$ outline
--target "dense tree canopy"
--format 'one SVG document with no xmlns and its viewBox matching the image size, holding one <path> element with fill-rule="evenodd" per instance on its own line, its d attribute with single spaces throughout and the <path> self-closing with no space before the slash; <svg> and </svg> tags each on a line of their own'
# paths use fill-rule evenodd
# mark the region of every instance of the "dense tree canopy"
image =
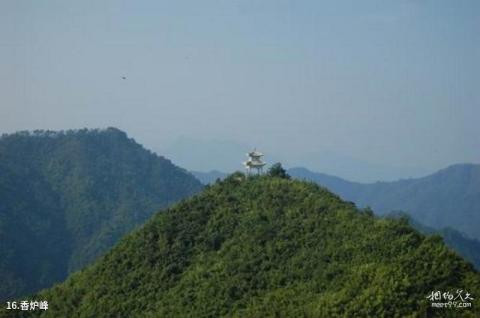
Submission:
<svg viewBox="0 0 480 318">
<path fill-rule="evenodd" d="M 265 176 L 244 177 L 240 172 L 207 188 L 203 192 L 154 216 L 145 226 L 132 232 L 95 264 L 72 276 L 65 282 L 32 298 L 49 300 L 50 309 L 46 312 L 35 311 L 34 315 L 43 314 L 47 317 L 131 317 L 135 316 L 156 317 L 215 317 L 219 316 L 240 317 L 362 317 L 453 316 L 479 316 L 479 310 L 475 299 L 473 308 L 453 309 L 433 309 L 427 297 L 433 291 L 453 291 L 459 288 L 466 290 L 476 299 L 480 294 L 480 277 L 473 267 L 444 245 L 438 236 L 426 237 L 410 227 L 404 219 L 378 219 L 366 210 L 361 210 L 315 184 Z"/>
<path fill-rule="evenodd" d="M 464 215 L 465 219 L 470 219 L 470 212 L 480 209 L 475 203 L 476 195 L 469 195 L 465 197 L 462 194 L 463 190 L 458 190 L 446 196 L 448 201 L 455 202 L 464 207 L 452 214 L 452 210 L 446 205 L 439 204 L 434 198 L 434 194 L 442 196 L 444 191 L 431 191 L 427 190 L 435 183 L 423 181 L 422 191 L 431 192 L 428 197 L 418 201 L 415 193 L 402 200 L 385 200 L 380 211 L 382 215 L 388 210 L 387 216 L 396 211 L 399 206 L 405 206 L 405 199 L 413 212 L 405 212 L 413 227 L 425 234 L 438 234 L 443 238 L 446 245 L 457 251 L 460 255 L 474 264 L 477 270 L 480 270 L 480 240 L 473 238 L 466 234 L 449 226 L 442 227 L 425 226 L 411 215 L 424 214 L 416 208 L 415 203 L 424 206 L 430 203 L 434 207 L 439 215 L 445 220 L 458 218 L 458 214 L 469 213 L 468 215 Z M 377 202 L 383 200 L 384 188 L 389 187 L 389 183 L 363 184 L 350 182 L 336 177 L 310 171 L 304 168 L 293 168 L 286 171 L 295 178 L 313 181 L 340 195 L 347 200 L 351 200 L 360 206 L 368 206 Z M 216 171 L 206 173 L 192 172 L 202 183 L 207 184 L 213 183 L 218 179 L 223 179 L 229 175 Z M 405 182 L 394 182 L 397 186 L 391 187 L 399 196 L 413 185 L 417 183 L 416 178 Z M 476 174 L 475 169 L 468 169 L 469 165 L 464 165 L 468 173 L 464 174 L 465 184 L 480 182 L 480 178 Z M 446 171 L 444 179 L 449 179 L 450 172 L 455 179 L 453 171 L 459 168 L 454 166 Z M 478 229 L 480 225 L 473 221 L 469 228 Z M 475 192 L 474 186 L 465 193 Z M 442 186 L 447 185 L 449 181 L 443 181 Z M 453 184 L 460 185 L 458 181 Z M 362 189 L 375 189 L 368 191 Z M 430 176 L 423 179 L 431 179 Z M 378 195 L 375 191 L 379 191 Z"/>
<path fill-rule="evenodd" d="M 286 170 L 282 167 L 281 163 L 275 163 L 270 167 L 268 171 L 268 175 L 272 177 L 276 177 L 288 179 L 291 177 L 287 174 Z"/>
<path fill-rule="evenodd" d="M 64 279 L 68 274 L 91 262 L 115 244 L 121 236 L 149 218 L 153 212 L 200 190 L 202 186 L 195 178 L 184 170 L 175 166 L 171 162 L 148 151 L 117 129 L 110 128 L 105 130 L 82 130 L 62 132 L 43 131 L 25 132 L 1 136 L 0 141 L 0 278 L 0 301 L 31 293 Z"/>
<path fill-rule="evenodd" d="M 358 206 L 371 206 L 377 214 L 386 214 L 394 210 L 404 210 L 416 220 L 424 225 L 438 229 L 449 227 L 466 234 L 470 237 L 480 240 L 480 185 L 480 164 L 458 164 L 446 168 L 426 177 L 388 182 L 379 182 L 368 184 L 352 182 L 335 177 L 319 173 L 314 173 L 303 168 L 289 169 L 288 173 L 294 177 L 314 181 L 328 188 L 346 200 L 354 201 Z"/>
</svg>

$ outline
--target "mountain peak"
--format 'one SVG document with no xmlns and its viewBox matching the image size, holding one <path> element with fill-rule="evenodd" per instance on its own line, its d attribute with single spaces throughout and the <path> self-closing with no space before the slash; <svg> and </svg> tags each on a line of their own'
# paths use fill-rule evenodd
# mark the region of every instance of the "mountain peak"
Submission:
<svg viewBox="0 0 480 318">
<path fill-rule="evenodd" d="M 0 244 L 0 275 L 4 278 L 0 287 L 0 300 L 7 300 L 13 297 L 32 293 L 65 279 L 69 273 L 84 267 L 113 246 L 119 238 L 149 218 L 154 212 L 201 190 L 203 186 L 191 174 L 147 150 L 116 128 L 101 129 L 86 129 L 62 131 L 37 131 L 12 134 L 0 138 Z"/>
<path fill-rule="evenodd" d="M 95 264 L 52 289 L 42 292 L 37 298 L 50 300 L 49 314 L 56 316 L 74 315 L 96 316 L 100 315 L 121 316 L 151 315 L 156 316 L 262 316 L 274 313 L 287 316 L 387 316 L 430 315 L 434 313 L 426 297 L 433 290 L 453 290 L 460 287 L 474 295 L 480 294 L 480 278 L 470 265 L 448 249 L 438 238 L 427 238 L 414 230 L 403 220 L 379 219 L 313 183 L 263 176 L 246 177 L 240 172 L 210 186 L 199 194 L 155 215 L 145 226 L 124 238 L 113 250 Z"/>
</svg>

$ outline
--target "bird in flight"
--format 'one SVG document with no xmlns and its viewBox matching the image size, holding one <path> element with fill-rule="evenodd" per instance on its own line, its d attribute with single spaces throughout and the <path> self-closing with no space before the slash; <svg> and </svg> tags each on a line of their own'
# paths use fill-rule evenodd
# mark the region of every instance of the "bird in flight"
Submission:
<svg viewBox="0 0 480 318">
<path fill-rule="evenodd" d="M 125 80 L 127 78 L 124 76 L 122 76 L 122 79 Z"/>
</svg>

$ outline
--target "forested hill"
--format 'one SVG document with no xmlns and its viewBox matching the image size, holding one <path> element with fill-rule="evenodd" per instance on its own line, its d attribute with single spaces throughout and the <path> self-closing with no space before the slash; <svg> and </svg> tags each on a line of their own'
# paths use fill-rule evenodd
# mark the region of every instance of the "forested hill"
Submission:
<svg viewBox="0 0 480 318">
<path fill-rule="evenodd" d="M 478 240 L 467 237 L 462 233 L 449 227 L 440 229 L 436 229 L 423 225 L 404 212 L 400 211 L 395 211 L 383 216 L 390 218 L 404 218 L 408 219 L 411 226 L 426 235 L 437 235 L 441 236 L 445 244 L 474 265 L 477 270 L 480 270 L 480 241 Z"/>
<path fill-rule="evenodd" d="M 414 219 L 411 214 L 407 214 L 413 227 L 425 234 L 437 234 L 442 236 L 446 245 L 452 248 L 465 258 L 474 264 L 477 269 L 480 269 L 480 240 L 468 237 L 462 232 L 449 227 L 434 228 L 429 226 L 426 226 Z M 304 179 L 312 181 L 324 186 L 341 195 L 344 199 L 348 199 L 354 201 L 359 201 L 360 206 L 372 206 L 375 200 L 361 200 L 362 196 L 358 194 L 366 187 L 369 187 L 369 184 L 354 183 L 334 176 L 320 173 L 316 173 L 304 168 L 293 168 L 288 170 L 288 173 L 299 179 Z M 216 171 L 204 172 L 191 171 L 203 184 L 211 184 L 228 176 L 228 174 Z M 391 206 L 384 206 L 382 213 L 388 215 L 392 212 L 398 212 L 397 204 L 393 201 Z M 435 203 L 431 203 L 439 208 L 438 214 L 443 214 L 442 207 Z M 373 193 L 369 193 L 369 198 L 378 198 Z M 382 186 L 375 189 L 381 190 Z M 414 196 L 409 200 L 415 200 Z M 398 193 L 402 190 L 397 189 Z"/>
<path fill-rule="evenodd" d="M 422 178 L 401 180 L 394 182 L 380 182 L 368 184 L 356 183 L 319 173 L 315 173 L 303 168 L 288 169 L 288 171 L 293 177 L 313 181 L 322 185 L 339 195 L 344 199 L 355 202 L 358 206 L 370 206 L 376 212 L 382 214 L 400 210 L 404 211 L 423 224 L 438 229 L 451 227 L 480 241 L 480 165 L 472 164 L 458 164 L 439 171 L 431 175 Z"/>
<path fill-rule="evenodd" d="M 111 128 L 104 130 L 81 130 L 61 132 L 39 131 L 3 135 L 0 139 L 0 278 L 0 301 L 31 293 L 64 279 L 69 273 L 82 267 L 98 257 L 116 243 L 120 237 L 148 219 L 155 211 L 201 190 L 202 186 L 191 174 L 145 149 L 118 129 Z"/>
<path fill-rule="evenodd" d="M 426 237 L 410 227 L 404 219 L 380 219 L 372 215 L 371 210 L 361 210 L 315 184 L 268 176 L 245 178 L 243 174 L 237 173 L 207 188 L 199 194 L 155 215 L 146 225 L 130 234 L 92 266 L 71 276 L 67 281 L 32 297 L 49 301 L 49 310 L 30 312 L 28 316 L 45 314 L 50 317 L 137 317 L 271 317 L 381 317 L 432 316 L 434 310 L 438 316 L 479 316 L 480 276 L 473 267 L 444 245 L 439 237 Z M 438 290 L 453 293 L 458 289 L 468 291 L 474 299 L 471 308 L 446 309 L 433 309 L 427 296 Z"/>
</svg>

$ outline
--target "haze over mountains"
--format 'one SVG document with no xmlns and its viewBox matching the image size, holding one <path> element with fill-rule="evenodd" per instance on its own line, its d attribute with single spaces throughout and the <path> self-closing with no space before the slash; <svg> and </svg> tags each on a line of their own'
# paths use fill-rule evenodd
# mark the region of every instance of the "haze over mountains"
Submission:
<svg viewBox="0 0 480 318">
<path fill-rule="evenodd" d="M 33 297 L 49 300 L 49 312 L 37 311 L 31 312 L 32 316 L 65 317 L 69 316 L 152 317 L 262 317 L 269 316 L 302 317 L 367 317 L 450 316 L 454 311 L 432 308 L 427 296 L 434 290 L 455 291 L 459 286 L 473 295 L 480 295 L 480 274 L 443 244 L 438 237 L 424 237 L 402 220 L 379 219 L 366 210 L 361 210 L 315 184 L 269 176 L 247 178 L 239 172 L 221 182 L 207 188 L 199 194 L 155 215 L 146 225 L 130 234 L 101 259 L 83 271 L 73 275 L 64 283 Z M 479 314 L 479 307 L 474 304 L 472 308 L 457 308 L 454 313 L 468 318 Z"/>
<path fill-rule="evenodd" d="M 43 131 L 25 132 L 1 136 L 0 141 L 0 256 L 0 301 L 31 293 L 65 279 L 67 275 L 89 264 L 113 246 L 122 236 L 147 220 L 154 212 L 201 190 L 203 186 L 189 172 L 174 165 L 170 161 L 147 150 L 118 129 L 111 128 L 104 130 L 84 130 L 60 132 Z"/>
<path fill-rule="evenodd" d="M 267 160 L 269 164 L 280 161 L 286 166 L 297 166 L 301 165 L 312 169 L 348 179 L 363 182 L 374 182 L 380 180 L 384 181 L 412 177 L 420 177 L 433 172 L 434 168 L 382 164 L 356 158 L 332 150 L 322 149 L 305 152 L 288 151 L 288 146 L 280 154 L 267 148 L 262 147 L 262 151 L 267 154 Z M 217 170 L 226 173 L 231 173 L 241 168 L 241 163 L 245 158 L 246 152 L 256 147 L 253 140 L 251 145 L 227 140 L 204 140 L 182 137 L 165 147 L 158 147 L 161 153 L 188 170 L 206 172 L 212 170 Z"/>
<path fill-rule="evenodd" d="M 195 317 L 459 317 L 480 318 L 480 43 L 480 0 L 326 1 L 309 0 L 99 1 L 0 1 L 0 135 L 0 159 L 0 304 L 0 317 Z M 246 153 L 255 149 L 265 154 L 265 176 L 242 175 Z M 472 296 L 472 308 L 434 308 L 427 295 L 442 305 L 461 290 Z M 49 301 L 49 311 L 6 311 L 5 302 L 37 301 Z M 247 167 L 264 167 L 255 154 Z M 134 141 L 118 128 L 89 129 L 114 126 L 130 133 Z"/>
</svg>

